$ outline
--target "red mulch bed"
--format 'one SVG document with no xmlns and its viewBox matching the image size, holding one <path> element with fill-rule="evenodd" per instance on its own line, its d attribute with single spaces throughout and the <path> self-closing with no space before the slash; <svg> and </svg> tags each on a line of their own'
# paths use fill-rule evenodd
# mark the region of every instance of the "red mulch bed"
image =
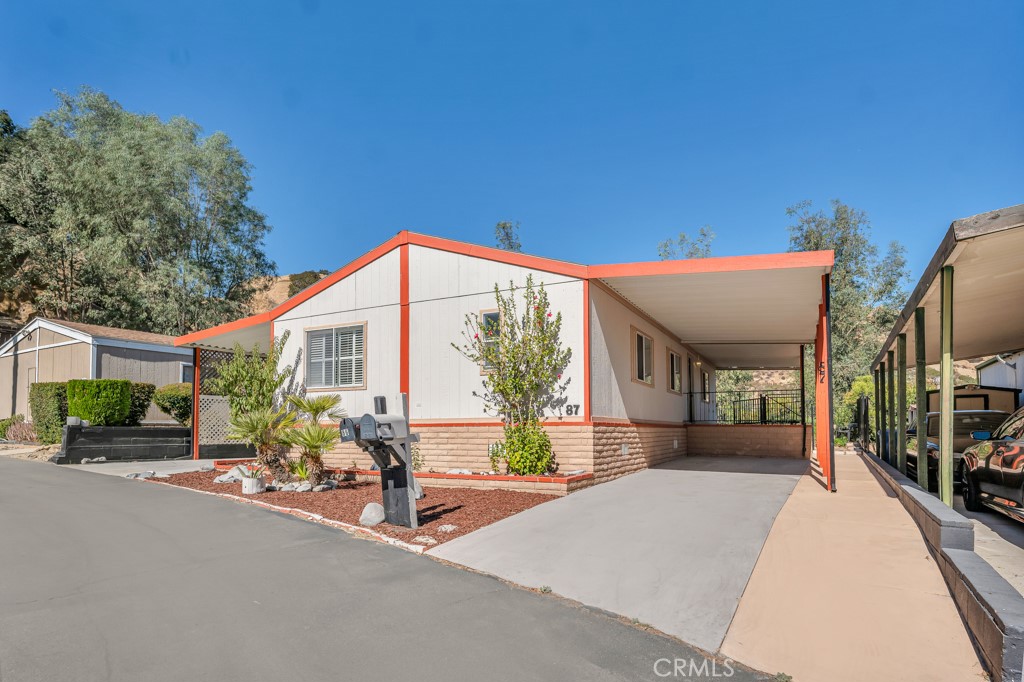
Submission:
<svg viewBox="0 0 1024 682">
<path fill-rule="evenodd" d="M 558 498 L 554 495 L 494 489 L 449 488 L 424 486 L 425 498 L 417 502 L 420 526 L 416 530 L 384 523 L 372 527 L 374 531 L 411 543 L 414 537 L 424 535 L 434 538 L 439 544 L 466 534 L 537 505 Z M 321 492 L 269 492 L 244 497 L 275 505 L 318 514 L 328 519 L 359 525 L 359 516 L 368 502 L 382 502 L 379 482 L 339 482 L 338 489 Z M 213 479 L 222 472 L 212 471 L 173 474 L 159 482 L 205 491 L 243 496 L 241 483 L 214 483 Z M 443 533 L 437 529 L 444 524 L 456 525 L 456 531 Z"/>
</svg>

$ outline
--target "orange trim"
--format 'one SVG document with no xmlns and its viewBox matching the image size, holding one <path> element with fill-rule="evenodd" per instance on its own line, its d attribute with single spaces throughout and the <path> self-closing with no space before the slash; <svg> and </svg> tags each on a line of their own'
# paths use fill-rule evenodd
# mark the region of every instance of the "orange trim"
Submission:
<svg viewBox="0 0 1024 682">
<path fill-rule="evenodd" d="M 583 389 L 584 393 L 583 404 L 583 415 L 584 421 L 589 421 L 591 417 L 591 338 L 591 330 L 590 311 L 591 307 L 590 294 L 590 280 L 583 280 L 583 360 L 584 368 Z"/>
<path fill-rule="evenodd" d="M 273 318 L 272 311 L 256 315 L 243 318 L 209 328 L 201 330 L 177 337 L 174 342 L 174 346 L 181 346 L 199 342 L 210 337 L 246 328 L 271 321 Z"/>
<path fill-rule="evenodd" d="M 193 460 L 199 460 L 199 404 L 201 368 L 200 364 L 201 360 L 201 350 L 198 348 L 193 348 L 193 397 L 192 420 L 192 438 Z"/>
<path fill-rule="evenodd" d="M 588 278 L 588 266 L 536 256 L 518 253 L 441 238 L 418 234 L 409 233 L 408 240 L 411 244 L 508 264 L 581 279 Z"/>
<path fill-rule="evenodd" d="M 808 251 L 744 256 L 722 257 L 601 265 L 589 266 L 588 271 L 589 278 L 604 278 L 707 273 L 819 267 L 830 268 L 834 263 L 834 253 L 830 251 Z"/>
<path fill-rule="evenodd" d="M 400 392 L 407 394 L 407 403 L 411 414 L 411 401 L 408 397 L 410 392 L 410 318 L 409 293 L 410 280 L 409 269 L 409 246 L 407 242 L 400 245 Z"/>
</svg>

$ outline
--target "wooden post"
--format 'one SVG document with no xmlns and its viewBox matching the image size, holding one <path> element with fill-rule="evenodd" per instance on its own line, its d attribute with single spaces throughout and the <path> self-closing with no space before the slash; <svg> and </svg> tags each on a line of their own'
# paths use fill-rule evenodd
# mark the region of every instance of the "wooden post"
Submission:
<svg viewBox="0 0 1024 682">
<path fill-rule="evenodd" d="M 941 275 L 940 374 L 940 425 L 938 478 L 940 499 L 947 505 L 952 506 L 953 462 L 953 411 L 954 407 L 953 386 L 953 267 L 947 265 L 942 268 Z"/>
<path fill-rule="evenodd" d="M 897 425 L 897 441 L 898 445 L 897 454 L 898 468 L 902 474 L 906 475 L 907 446 L 906 427 L 907 399 L 907 340 L 905 332 L 898 335 L 897 344 L 898 364 L 896 421 Z"/>
<path fill-rule="evenodd" d="M 199 429 L 200 413 L 200 388 L 201 366 L 201 348 L 193 348 L 193 394 L 192 417 L 192 452 L 194 460 L 198 460 L 200 456 Z"/>
<path fill-rule="evenodd" d="M 874 454 L 877 457 L 882 457 L 882 397 L 882 380 L 879 378 L 882 372 L 881 367 L 874 368 Z"/>
<path fill-rule="evenodd" d="M 917 482 L 923 489 L 928 490 L 927 421 L 926 417 L 928 412 L 927 397 L 926 353 L 925 318 L 925 309 L 918 307 L 915 311 L 915 359 L 917 407 L 916 423 L 917 441 Z"/>
<path fill-rule="evenodd" d="M 895 379 L 896 375 L 895 366 L 895 353 L 892 349 L 887 354 L 887 362 L 886 366 L 887 372 L 887 413 L 888 417 L 887 430 L 887 439 L 888 463 L 894 467 L 898 464 L 897 459 L 898 447 L 896 433 L 896 424 L 897 420 L 896 409 Z"/>
<path fill-rule="evenodd" d="M 879 391 L 878 412 L 879 420 L 878 443 L 879 456 L 885 461 L 889 462 L 889 456 L 887 430 L 887 423 L 886 382 L 886 367 L 885 363 L 881 363 L 879 367 Z"/>
</svg>

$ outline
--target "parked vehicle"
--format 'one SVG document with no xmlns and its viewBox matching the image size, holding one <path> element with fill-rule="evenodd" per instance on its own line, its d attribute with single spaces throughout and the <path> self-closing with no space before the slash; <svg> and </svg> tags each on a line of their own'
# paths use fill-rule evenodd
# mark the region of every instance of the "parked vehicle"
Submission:
<svg viewBox="0 0 1024 682">
<path fill-rule="evenodd" d="M 953 470 L 955 483 L 963 479 L 963 453 L 977 442 L 970 437 L 973 431 L 995 431 L 1011 415 L 1007 412 L 994 410 L 958 410 L 953 412 L 953 447 L 954 455 Z M 935 492 L 938 488 L 938 479 L 940 418 L 938 411 L 926 414 L 926 423 L 929 489 Z M 907 461 L 908 475 L 912 478 L 916 478 L 917 466 L 917 452 L 908 450 Z"/>
<path fill-rule="evenodd" d="M 980 442 L 965 451 L 963 459 L 964 464 L 962 494 L 965 507 L 971 511 L 980 511 L 986 506 L 993 508 L 1019 521 L 1024 522 L 1024 408 L 1020 408 L 994 431 L 979 430 L 972 433 L 973 439 Z"/>
</svg>

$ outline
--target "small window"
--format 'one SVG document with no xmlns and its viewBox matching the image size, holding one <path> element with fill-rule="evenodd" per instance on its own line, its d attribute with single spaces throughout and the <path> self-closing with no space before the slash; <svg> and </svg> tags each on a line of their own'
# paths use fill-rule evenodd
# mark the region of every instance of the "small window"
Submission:
<svg viewBox="0 0 1024 682">
<path fill-rule="evenodd" d="M 194 366 L 190 363 L 180 363 L 180 383 L 194 383 Z"/>
<path fill-rule="evenodd" d="M 703 402 L 710 402 L 710 379 L 708 371 L 701 371 L 701 394 Z"/>
<path fill-rule="evenodd" d="M 481 332 L 483 336 L 483 344 L 486 354 L 492 358 L 497 350 L 500 333 L 500 313 L 494 309 L 489 311 L 481 311 L 480 318 Z M 496 368 L 493 359 L 485 359 L 483 366 L 483 371 L 492 371 Z"/>
<path fill-rule="evenodd" d="M 307 359 L 306 370 L 306 388 L 359 388 L 364 386 L 365 344 L 365 325 L 360 325 L 308 331 L 306 347 Z"/>
<path fill-rule="evenodd" d="M 681 356 L 670 350 L 668 352 L 668 370 L 669 374 L 668 379 L 669 391 L 678 394 L 682 394 L 682 369 Z"/>
<path fill-rule="evenodd" d="M 654 386 L 653 373 L 653 345 L 651 337 L 648 336 L 639 331 L 634 329 L 634 342 L 633 357 L 634 371 L 633 380 L 650 386 Z"/>
</svg>

